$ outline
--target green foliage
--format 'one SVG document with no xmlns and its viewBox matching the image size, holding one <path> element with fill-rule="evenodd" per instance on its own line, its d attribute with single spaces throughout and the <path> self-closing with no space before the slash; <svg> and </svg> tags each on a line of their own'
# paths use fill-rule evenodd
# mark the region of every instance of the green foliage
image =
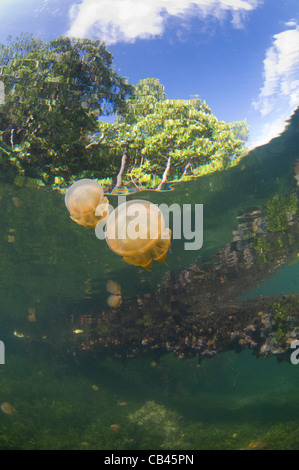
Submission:
<svg viewBox="0 0 299 470">
<path fill-rule="evenodd" d="M 255 238 L 254 248 L 258 256 L 258 262 L 261 264 L 265 264 L 269 262 L 269 258 L 271 254 L 271 245 L 263 236 L 259 236 Z"/>
<path fill-rule="evenodd" d="M 160 84 L 159 79 L 153 78 L 141 79 L 134 88 L 134 93 L 128 103 L 127 113 L 123 116 L 125 122 L 134 123 L 139 119 L 153 113 L 156 103 L 166 99 L 166 95 L 164 90 L 164 86 Z"/>
<path fill-rule="evenodd" d="M 114 154 L 119 166 L 125 146 L 127 146 L 126 172 L 123 176 L 124 185 L 132 184 L 139 189 L 148 188 L 162 189 L 165 182 L 182 181 L 187 180 L 213 171 L 226 169 L 238 163 L 245 154 L 244 143 L 247 133 L 247 126 L 246 122 L 228 123 L 218 120 L 211 112 L 207 104 L 199 99 L 186 100 L 171 100 L 165 99 L 164 88 L 157 79 L 149 78 L 140 81 L 135 87 L 135 93 L 132 98 L 128 100 L 128 112 L 119 116 L 113 124 L 100 124 L 100 141 L 106 145 L 108 149 L 114 148 Z"/>
<path fill-rule="evenodd" d="M 289 331 L 288 324 L 288 320 L 292 312 L 292 308 L 291 304 L 279 302 L 277 301 L 272 304 L 273 318 L 276 321 L 275 338 L 276 341 L 281 342 Z"/>
<path fill-rule="evenodd" d="M 289 226 L 294 224 L 293 219 L 298 210 L 298 198 L 296 194 L 292 193 L 292 194 L 283 195 L 275 194 L 273 198 L 265 203 L 265 217 L 267 229 L 270 232 L 276 232 L 275 244 L 267 239 L 263 234 L 256 235 L 254 239 L 254 248 L 258 256 L 258 263 L 263 264 L 268 263 L 277 249 L 280 250 L 290 243 L 294 243 L 293 235 L 286 230 L 290 227 Z"/>
<path fill-rule="evenodd" d="M 47 175 L 52 181 L 55 175 L 68 177 L 82 169 L 82 162 L 87 156 L 86 147 L 89 134 L 97 130 L 97 120 L 100 115 L 121 111 L 125 105 L 124 99 L 131 88 L 112 68 L 112 56 L 101 42 L 87 39 L 79 40 L 61 37 L 46 43 L 33 37 L 24 35 L 7 45 L 0 45 L 0 75 L 5 87 L 5 104 L 0 107 L 0 127 L 2 138 L 0 144 L 2 157 L 8 167 L 12 166 L 15 173 L 38 177 Z M 8 159 L 6 152 L 10 150 Z"/>
<path fill-rule="evenodd" d="M 76 179 L 86 177 L 109 181 L 109 189 L 162 189 L 169 182 L 184 181 L 218 170 L 224 170 L 238 163 L 245 154 L 244 141 L 247 137 L 247 126 L 246 122 L 227 123 L 217 120 L 205 102 L 199 99 L 185 100 L 167 100 L 162 84 L 155 78 L 142 79 L 134 88 L 116 74 L 112 67 L 112 56 L 101 42 L 87 39 L 78 40 L 62 37 L 46 43 L 33 37 L 24 35 L 7 45 L 0 45 L 0 76 L 5 86 L 5 104 L 0 107 L 0 157 L 3 168 L 13 176 L 21 176 L 35 178 L 55 188 L 64 187 Z M 100 116 L 116 113 L 115 123 L 99 121 Z M 112 183 L 118 174 L 117 183 Z"/>
<path fill-rule="evenodd" d="M 265 214 L 267 225 L 268 230 L 272 232 L 282 231 L 287 229 L 289 221 L 292 217 L 298 210 L 298 197 L 294 194 L 290 194 L 285 196 L 276 194 L 271 201 L 267 202 L 265 209 Z"/>
</svg>

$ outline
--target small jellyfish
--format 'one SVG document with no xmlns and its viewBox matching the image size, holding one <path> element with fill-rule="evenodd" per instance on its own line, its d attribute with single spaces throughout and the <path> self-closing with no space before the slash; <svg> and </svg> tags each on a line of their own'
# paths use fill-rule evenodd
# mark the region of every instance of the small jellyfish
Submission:
<svg viewBox="0 0 299 470">
<path fill-rule="evenodd" d="M 104 195 L 103 188 L 97 182 L 90 179 L 81 179 L 70 186 L 65 195 L 65 204 L 70 214 L 70 218 L 77 223 L 86 227 L 90 227 L 94 228 L 100 220 L 103 220 L 108 214 L 108 208 L 109 204 L 108 200 Z"/>
<path fill-rule="evenodd" d="M 110 427 L 111 430 L 115 432 L 118 432 L 120 430 L 121 426 L 118 424 L 111 424 Z"/>
<path fill-rule="evenodd" d="M 106 286 L 107 291 L 111 294 L 107 299 L 107 303 L 110 307 L 115 308 L 119 308 L 122 303 L 121 290 L 121 286 L 116 282 L 112 280 L 108 280 Z"/>
<path fill-rule="evenodd" d="M 125 262 L 148 269 L 151 267 L 153 260 L 157 261 L 161 263 L 165 261 L 171 242 L 171 230 L 165 227 L 165 222 L 162 213 L 156 205 L 148 201 L 140 200 L 133 200 L 118 206 L 109 216 L 106 225 L 106 240 L 111 250 L 122 256 Z"/>
<path fill-rule="evenodd" d="M 122 303 L 122 297 L 119 295 L 110 295 L 107 299 L 107 303 L 110 307 L 115 308 L 119 308 Z"/>
<path fill-rule="evenodd" d="M 109 293 L 116 295 L 121 295 L 121 286 L 116 282 L 112 280 L 108 280 L 106 284 L 106 288 Z"/>
<path fill-rule="evenodd" d="M 34 307 L 29 307 L 28 309 L 28 313 L 29 313 L 28 317 L 27 317 L 30 322 L 35 322 L 36 320 L 36 308 Z"/>
<path fill-rule="evenodd" d="M 18 208 L 19 207 L 21 207 L 22 203 L 23 202 L 19 199 L 21 198 L 16 197 L 12 197 L 12 199 L 14 206 Z"/>
<path fill-rule="evenodd" d="M 0 406 L 1 409 L 3 413 L 10 415 L 14 413 L 15 413 L 16 410 L 14 408 L 11 404 L 7 402 L 3 402 Z"/>
</svg>

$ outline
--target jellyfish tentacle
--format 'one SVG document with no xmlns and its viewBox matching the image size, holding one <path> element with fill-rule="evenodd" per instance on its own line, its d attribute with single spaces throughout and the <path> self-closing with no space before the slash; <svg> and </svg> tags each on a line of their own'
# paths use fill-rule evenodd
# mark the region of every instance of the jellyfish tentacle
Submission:
<svg viewBox="0 0 299 470">
<path fill-rule="evenodd" d="M 103 197 L 102 201 L 101 202 L 95 209 L 95 215 L 98 219 L 97 222 L 101 220 L 101 221 L 105 222 L 108 218 L 109 212 L 109 201 L 107 197 Z"/>
<path fill-rule="evenodd" d="M 99 219 L 95 217 L 93 213 L 91 212 L 92 213 L 82 215 L 72 214 L 71 213 L 70 218 L 78 224 L 83 226 L 86 227 L 90 227 L 95 228 L 96 224 L 98 223 Z"/>
<path fill-rule="evenodd" d="M 136 266 L 141 266 L 145 269 L 149 269 L 152 265 L 152 258 L 149 252 L 145 252 L 145 253 L 139 255 L 133 256 L 124 256 L 123 259 L 126 262 L 130 264 L 132 264 Z"/>
<path fill-rule="evenodd" d="M 171 230 L 169 229 L 165 229 L 163 233 L 163 238 L 159 239 L 157 243 L 150 249 L 150 252 L 154 260 L 160 263 L 164 262 L 167 256 L 167 253 L 170 247 L 171 239 Z M 166 236 L 168 236 L 167 240 Z"/>
</svg>

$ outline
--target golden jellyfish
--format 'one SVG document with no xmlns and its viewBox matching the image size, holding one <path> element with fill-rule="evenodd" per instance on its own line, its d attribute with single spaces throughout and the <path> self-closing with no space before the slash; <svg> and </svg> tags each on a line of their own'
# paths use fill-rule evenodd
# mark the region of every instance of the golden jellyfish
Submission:
<svg viewBox="0 0 299 470">
<path fill-rule="evenodd" d="M 16 410 L 14 408 L 11 404 L 7 402 L 3 402 L 0 406 L 1 409 L 3 413 L 10 415 L 14 413 L 15 413 Z"/>
<path fill-rule="evenodd" d="M 119 295 L 110 295 L 107 299 L 107 303 L 110 307 L 115 308 L 119 308 L 122 303 L 122 297 Z"/>
<path fill-rule="evenodd" d="M 111 430 L 115 432 L 118 432 L 120 430 L 121 426 L 118 424 L 111 424 L 110 427 Z"/>
<path fill-rule="evenodd" d="M 116 282 L 112 280 L 108 280 L 106 284 L 106 288 L 109 293 L 116 295 L 121 295 L 121 286 Z"/>
<path fill-rule="evenodd" d="M 28 317 L 27 317 L 30 322 L 35 322 L 36 320 L 36 308 L 34 307 L 29 307 L 28 309 L 28 313 L 29 313 Z"/>
<path fill-rule="evenodd" d="M 107 299 L 107 303 L 110 307 L 115 308 L 119 308 L 122 303 L 121 290 L 121 286 L 116 282 L 112 280 L 108 280 L 106 286 L 107 291 L 111 294 Z"/>
<path fill-rule="evenodd" d="M 159 208 L 154 204 L 148 201 L 142 200 L 132 200 L 132 201 L 121 204 L 110 214 L 106 223 L 106 240 L 110 249 L 119 255 L 123 256 L 123 260 L 128 263 L 148 269 L 151 267 L 153 260 L 157 261 L 161 263 L 165 261 L 171 242 L 171 230 L 165 227 L 165 223 L 163 215 Z"/>
<path fill-rule="evenodd" d="M 103 187 L 95 181 L 88 179 L 80 179 L 69 187 L 65 195 L 65 204 L 70 214 L 70 218 L 77 223 L 86 227 L 90 227 L 94 228 L 100 220 L 103 220 L 108 214 L 108 208 L 109 204 L 108 199 L 104 195 Z"/>
</svg>

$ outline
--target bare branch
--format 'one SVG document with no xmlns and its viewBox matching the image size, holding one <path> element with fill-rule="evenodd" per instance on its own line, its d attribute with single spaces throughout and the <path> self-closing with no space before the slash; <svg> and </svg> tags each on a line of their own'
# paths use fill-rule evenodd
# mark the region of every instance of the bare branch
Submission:
<svg viewBox="0 0 299 470">
<path fill-rule="evenodd" d="M 168 157 L 168 158 L 166 167 L 163 174 L 162 179 L 158 186 L 157 185 L 156 190 L 161 190 L 165 182 L 166 182 L 168 173 L 170 169 L 171 163 L 171 156 Z"/>
<path fill-rule="evenodd" d="M 118 175 L 117 174 L 117 179 L 115 187 L 113 189 L 111 194 L 113 194 L 114 193 L 116 189 L 120 187 L 122 183 L 122 174 L 123 174 L 126 163 L 127 158 L 127 154 L 130 143 L 130 141 L 128 141 L 125 146 L 125 148 L 122 156 L 120 169 Z"/>
</svg>

